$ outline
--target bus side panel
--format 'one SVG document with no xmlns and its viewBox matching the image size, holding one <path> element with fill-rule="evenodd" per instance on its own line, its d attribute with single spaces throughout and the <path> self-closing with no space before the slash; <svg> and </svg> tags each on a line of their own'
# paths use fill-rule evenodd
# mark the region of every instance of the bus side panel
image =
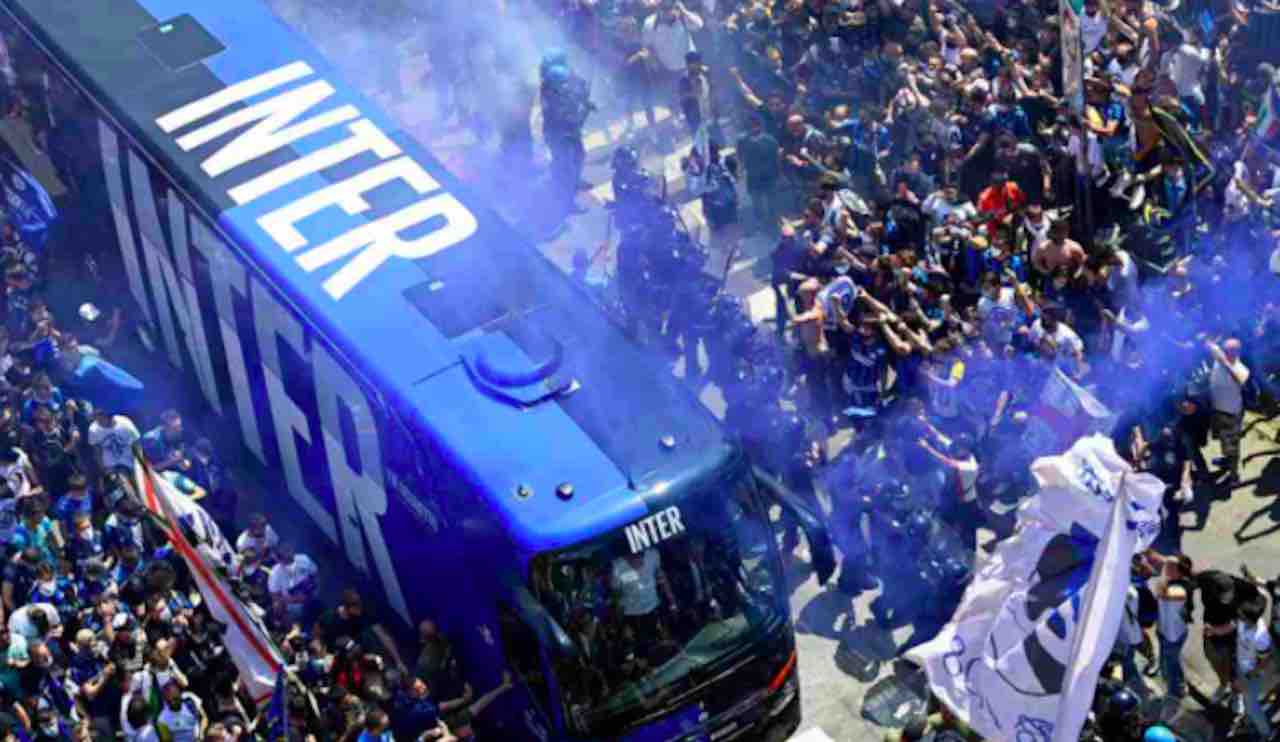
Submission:
<svg viewBox="0 0 1280 742">
<path fill-rule="evenodd" d="M 159 362 L 182 372 L 176 398 L 198 399 L 212 414 L 202 429 L 244 447 L 268 483 L 290 493 L 300 509 L 342 549 L 404 625 L 432 617 L 455 644 L 477 696 L 495 687 L 510 664 L 498 608 L 509 599 L 504 579 L 527 580 L 520 559 L 493 521 L 491 511 L 449 458 L 447 445 L 415 423 L 412 410 L 389 411 L 383 399 L 366 389 L 304 324 L 267 289 L 154 169 L 129 152 L 129 143 L 104 121 L 98 125 L 105 194 L 115 228 L 121 272 L 130 278 L 129 292 L 153 328 Z M 476 723 L 499 732 L 504 739 L 550 739 L 549 726 L 531 704 L 536 693 L 519 684 L 492 704 Z M 201 367 L 209 369 L 213 384 L 200 383 Z M 415 400 L 419 404 L 442 404 L 447 400 Z M 364 460 L 383 462 L 365 470 Z M 205 342 L 191 342 L 199 329 Z"/>
<path fill-rule="evenodd" d="M 384 468 L 387 442 L 383 401 L 277 294 L 248 269 L 218 235 L 111 126 L 102 121 L 98 128 L 105 185 L 131 298 L 141 303 L 141 316 L 148 320 L 160 361 L 183 373 L 186 389 L 216 415 L 220 431 L 243 444 L 264 474 L 293 497 L 296 504 L 374 585 L 394 614 L 406 625 L 431 611 L 423 591 L 405 589 L 409 579 L 421 570 L 424 528 L 437 530 L 434 538 L 448 548 L 458 548 L 447 520 L 416 499 L 423 496 Z"/>
</svg>

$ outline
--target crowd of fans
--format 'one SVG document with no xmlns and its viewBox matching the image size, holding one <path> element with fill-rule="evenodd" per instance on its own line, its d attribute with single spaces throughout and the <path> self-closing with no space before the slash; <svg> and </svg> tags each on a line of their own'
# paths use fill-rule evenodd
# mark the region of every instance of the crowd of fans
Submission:
<svg viewBox="0 0 1280 742">
<path fill-rule="evenodd" d="M 845 554 L 841 587 L 851 593 L 888 583 L 928 604 L 968 575 L 916 563 L 940 532 L 958 533 L 971 558 L 980 527 L 1007 533 L 1008 521 L 990 507 L 1005 494 L 1026 492 L 1028 462 L 1063 442 L 1044 430 L 1054 413 L 1094 415 L 1130 462 L 1166 482 L 1165 525 L 1155 551 L 1135 564 L 1131 609 L 1115 650 L 1119 686 L 1103 685 L 1095 731 L 1101 740 L 1140 737 L 1136 699 L 1154 694 L 1136 668 L 1141 657 L 1175 703 L 1186 695 L 1181 656 L 1196 593 L 1205 605 L 1205 649 L 1222 686 L 1213 700 L 1234 711 L 1241 731 L 1269 739 L 1276 707 L 1263 704 L 1278 613 L 1250 581 L 1215 571 L 1195 572 L 1181 549 L 1181 515 L 1239 487 L 1245 414 L 1273 410 L 1280 367 L 1280 255 L 1273 209 L 1280 180 L 1273 34 L 1280 16 L 1268 3 L 1218 1 L 1084 3 L 920 0 L 597 0 L 554 4 L 581 44 L 622 79 L 622 113 L 645 113 L 649 126 L 613 153 L 613 217 L 619 233 L 616 284 L 633 330 L 684 358 L 686 378 L 719 384 L 729 405 L 725 420 L 802 494 L 824 479 Z M 565 55 L 551 53 L 542 65 L 543 124 L 552 158 L 551 185 L 570 197 L 580 186 L 581 161 L 563 139 L 579 137 L 592 109 L 568 106 L 576 73 Z M 775 332 L 752 328 L 741 303 L 725 292 L 719 266 L 739 255 L 743 233 L 773 244 L 771 284 L 777 305 Z M 660 178 L 639 167 L 646 151 L 666 152 L 686 134 L 695 142 L 684 163 L 686 196 L 700 197 L 711 243 L 705 250 L 682 226 Z M 841 428 L 852 428 L 853 442 L 837 461 L 824 460 L 822 441 Z M 665 125 L 654 116 L 655 105 L 676 113 Z M 1205 460 L 1210 436 L 1220 444 L 1217 459 Z"/>
<path fill-rule="evenodd" d="M 616 81 L 617 103 L 650 124 L 613 157 L 619 289 L 632 330 L 685 357 L 686 378 L 706 377 L 725 392 L 728 424 L 802 495 L 822 479 L 845 525 L 872 514 L 870 533 L 957 534 L 972 558 L 981 527 L 1001 531 L 993 500 L 1024 487 L 1047 389 L 1100 399 L 1119 451 L 1167 483 L 1166 524 L 1157 551 L 1140 558 L 1115 656 L 1118 681 L 1104 680 L 1090 734 L 1110 742 L 1150 734 L 1137 701 L 1154 693 L 1143 676 L 1161 674 L 1163 694 L 1178 701 L 1186 692 L 1181 657 L 1199 595 L 1204 650 L 1222 687 L 1213 699 L 1236 711 L 1241 727 L 1267 738 L 1277 708 L 1264 683 L 1279 622 L 1276 581 L 1196 569 L 1180 550 L 1179 515 L 1239 486 L 1245 413 L 1274 401 L 1280 358 L 1280 261 L 1273 215 L 1280 163 L 1271 147 L 1275 105 L 1267 36 L 1277 17 L 1269 5 L 1217 0 L 1086 2 L 1074 11 L 1058 1 L 826 0 L 548 0 L 523 12 L 549 12 Z M 178 486 L 194 494 L 234 539 L 239 557 L 228 576 L 274 634 L 298 681 L 289 696 L 289 722 L 301 737 L 370 740 L 470 737 L 471 719 L 511 684 L 476 695 L 448 642 L 429 620 L 420 625 L 415 656 L 404 652 L 353 589 L 326 607 L 315 564 L 255 513 L 241 532 L 236 516 L 246 510 L 210 442 L 186 429 L 178 412 L 147 412 L 123 372 L 88 377 L 85 367 L 109 368 L 114 344 L 127 342 L 128 310 L 105 301 L 72 317 L 53 316 L 41 293 L 72 246 L 0 232 L 6 310 L 0 340 L 0 533 L 5 547 L 0 728 L 35 739 L 228 739 L 266 733 L 184 568 L 131 489 L 134 443 Z M 582 129 L 595 108 L 564 54 L 549 54 L 542 64 L 543 132 L 553 156 L 551 237 L 581 207 Z M 426 48 L 435 85 L 467 123 L 499 133 L 508 157 L 531 157 L 530 108 L 503 98 L 488 109 L 464 93 L 460 69 L 484 74 L 470 51 L 472 35 L 442 35 Z M 59 164 L 58 82 L 16 37 L 0 56 L 5 110 L 30 122 L 36 145 Z M 852 593 L 907 577 L 964 583 L 965 568 L 924 573 L 900 557 L 903 543 L 835 524 L 845 556 L 840 587 Z M 718 260 L 731 263 L 746 236 L 771 243 L 774 326 L 754 329 L 740 301 L 725 293 Z M 701 198 L 715 262 L 680 224 L 665 192 L 641 167 L 642 151 L 669 149 L 686 134 L 699 142 L 685 162 L 687 192 Z M 943 712 L 903 731 L 902 740 L 964 729 Z M 845 455 L 828 462 L 822 442 L 838 428 L 855 433 Z M 1205 461 L 1210 435 L 1221 445 L 1219 461 Z M 400 90 L 394 73 L 377 82 Z M 678 114 L 663 124 L 658 106 Z"/>
<path fill-rule="evenodd" d="M 0 736 L 34 740 L 229 740 L 271 736 L 258 705 L 244 695 L 231 662 L 183 560 L 172 549 L 164 529 L 150 517 L 133 487 L 135 445 L 140 446 L 153 469 L 199 501 L 229 535 L 236 534 L 237 491 L 209 441 L 190 432 L 177 411 L 167 410 L 145 431 L 118 410 L 69 392 L 80 380 L 58 361 L 69 348 L 104 352 L 76 344 L 41 303 L 25 296 L 33 277 L 13 269 L 23 263 L 11 257 L 6 263 L 5 327 L 0 333 L 0 365 L 6 370 L 0 426 L 0 539 L 4 553 L 0 629 Z M 448 640 L 427 620 L 419 628 L 417 655 L 405 655 L 352 588 L 327 605 L 320 596 L 317 564 L 279 536 L 261 513 L 254 513 L 235 539 L 237 558 L 226 575 L 249 606 L 258 612 L 285 655 L 294 680 L 289 709 L 290 736 L 299 739 L 472 739 L 470 718 L 510 686 L 509 682 L 478 698 L 465 679 Z M 5 250 L 22 252 L 22 243 L 14 240 Z"/>
<path fill-rule="evenodd" d="M 0 227 L 0 267 L 4 280 L 0 344 L 0 739 L 75 742 L 126 739 L 140 742 L 257 739 L 339 740 L 367 742 L 475 739 L 471 719 L 511 686 L 510 679 L 481 695 L 473 689 L 450 642 L 429 619 L 422 622 L 413 638 L 396 640 L 354 588 L 329 591 L 316 563 L 273 529 L 264 513 L 246 513 L 262 500 L 252 481 L 235 480 L 210 439 L 188 428 L 178 410 L 156 410 L 157 394 L 134 375 L 148 340 L 133 308 L 120 301 L 110 253 L 92 243 L 92 223 L 78 203 L 87 172 L 75 142 L 79 100 L 72 86 L 19 34 L 7 28 L 0 37 L 0 109 L 13 123 L 9 133 L 30 132 L 33 153 L 48 156 L 66 189 L 62 221 L 25 232 L 11 219 Z M 285 692 L 270 699 L 248 697 L 215 623 L 184 561 L 173 549 L 164 526 L 144 506 L 134 483 L 135 451 L 141 451 L 152 469 L 205 507 L 237 551 L 224 576 L 267 629 L 285 660 Z M 55 317 L 53 296 L 70 288 L 81 295 Z"/>
</svg>

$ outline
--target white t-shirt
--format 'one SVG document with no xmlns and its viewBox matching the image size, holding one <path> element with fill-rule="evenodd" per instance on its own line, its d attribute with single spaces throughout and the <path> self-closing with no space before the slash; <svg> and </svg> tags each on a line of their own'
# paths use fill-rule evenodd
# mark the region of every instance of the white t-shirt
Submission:
<svg viewBox="0 0 1280 742">
<path fill-rule="evenodd" d="M 1056 329 L 1051 335 L 1044 330 L 1042 320 L 1037 320 L 1030 329 L 1032 342 L 1038 344 L 1047 335 L 1053 339 L 1057 346 L 1060 354 L 1067 353 L 1074 355 L 1083 353 L 1084 345 L 1077 333 L 1063 322 L 1059 322 Z"/>
<path fill-rule="evenodd" d="M 104 465 L 109 469 L 118 467 L 132 469 L 133 463 L 132 446 L 142 437 L 132 421 L 124 416 L 118 415 L 113 417 L 114 425 L 110 427 L 102 426 L 96 421 L 91 424 L 88 431 L 88 441 L 91 447 L 100 451 Z"/>
<path fill-rule="evenodd" d="M 1210 62 L 1210 54 L 1209 49 L 1185 42 L 1168 55 L 1168 73 L 1177 88 L 1179 96 L 1201 99 L 1201 80 L 1203 72 Z"/>
<path fill-rule="evenodd" d="M 267 524 L 261 537 L 256 536 L 247 529 L 237 537 L 235 544 L 237 552 L 242 552 L 246 549 L 251 548 L 260 556 L 269 550 L 273 550 L 279 545 L 279 538 L 273 528 Z"/>
<path fill-rule="evenodd" d="M 10 489 L 16 497 L 21 498 L 27 496 L 31 491 L 33 484 L 30 480 L 28 472 L 32 470 L 30 460 L 26 453 L 20 449 L 14 447 L 13 451 L 16 455 L 16 461 L 8 465 L 0 465 L 0 477 L 7 481 Z"/>
<path fill-rule="evenodd" d="M 1034 253 L 1048 238 L 1048 232 L 1051 226 L 1051 221 L 1046 218 L 1042 218 L 1039 223 L 1032 222 L 1030 219 L 1024 218 L 1022 224 L 1027 231 L 1029 237 L 1027 246 L 1029 252 Z"/>
<path fill-rule="evenodd" d="M 659 13 L 654 13 L 642 21 L 642 38 L 646 46 L 651 48 L 659 64 L 669 72 L 677 72 L 686 68 L 685 54 L 693 50 L 693 42 L 689 32 L 701 29 L 703 24 L 699 16 L 695 16 L 669 23 L 659 20 Z"/>
<path fill-rule="evenodd" d="M 1084 54 L 1088 55 L 1098 48 L 1107 32 L 1108 24 L 1107 16 L 1100 11 L 1095 16 L 1091 16 L 1086 12 L 1080 12 L 1080 33 Z"/>
<path fill-rule="evenodd" d="M 1236 668 L 1240 674 L 1251 672 L 1257 667 L 1259 658 L 1271 650 L 1271 641 L 1268 629 L 1264 620 L 1260 618 L 1256 623 L 1250 624 L 1243 621 L 1238 621 L 1237 631 Z"/>
<path fill-rule="evenodd" d="M 1139 283 L 1139 275 L 1136 263 L 1126 251 L 1119 250 L 1115 252 L 1122 264 L 1118 267 L 1112 266 L 1107 278 L 1108 288 L 1112 294 L 1119 297 L 1121 306 L 1138 297 Z"/>
<path fill-rule="evenodd" d="M 1243 410 L 1243 399 L 1242 386 L 1228 368 L 1219 361 L 1215 361 L 1210 374 L 1209 387 L 1213 407 L 1215 411 L 1236 415 L 1240 414 Z M 1249 370 L 1238 358 L 1232 366 L 1238 373 L 1242 371 L 1247 381 Z"/>
<path fill-rule="evenodd" d="M 172 742 L 195 742 L 199 733 L 201 701 L 193 694 L 188 692 L 182 694 L 182 700 L 178 710 L 172 710 L 166 702 L 156 719 L 156 725 L 164 725 L 170 731 Z"/>
<path fill-rule="evenodd" d="M 271 571 L 268 578 L 268 590 L 273 596 L 289 594 L 313 578 L 318 574 L 318 567 L 309 557 L 303 554 L 295 554 L 294 559 L 288 564 L 281 563 L 274 566 Z"/>
<path fill-rule="evenodd" d="M 651 549 L 643 552 L 640 567 L 634 567 L 629 559 L 622 557 L 615 559 L 612 566 L 611 584 L 619 599 L 623 613 L 629 616 L 637 616 L 650 614 L 658 608 L 659 602 L 657 587 L 657 572 L 660 566 L 660 556 L 656 550 Z"/>
<path fill-rule="evenodd" d="M 1105 160 L 1097 135 L 1089 131 L 1082 142 L 1080 135 L 1074 133 L 1070 135 L 1067 147 L 1068 151 L 1076 161 L 1077 167 L 1080 171 L 1089 173 L 1092 178 L 1099 178 L 1105 172 Z"/>
<path fill-rule="evenodd" d="M 48 618 L 50 627 L 60 626 L 61 622 L 58 612 L 52 604 L 46 603 L 31 603 L 18 608 L 9 617 L 8 626 L 11 633 L 15 635 L 19 635 L 29 640 L 35 640 L 43 638 L 31 618 L 33 612 L 43 611 Z"/>
<path fill-rule="evenodd" d="M 1001 286 L 995 299 L 990 298 L 984 293 L 977 302 L 976 311 L 978 318 L 984 322 L 997 306 L 1011 311 L 1015 311 L 1015 293 L 1013 288 Z"/>
<path fill-rule="evenodd" d="M 922 207 L 925 212 L 933 219 L 935 224 L 944 224 L 953 213 L 959 221 L 968 221 L 977 215 L 976 207 L 969 200 L 963 200 L 958 203 L 949 202 L 939 194 L 934 193 L 928 197 Z"/>
<path fill-rule="evenodd" d="M 1148 331 L 1150 326 L 1149 320 L 1144 316 L 1135 321 L 1127 317 L 1126 310 L 1122 309 L 1118 316 L 1119 319 L 1127 324 L 1129 329 L 1116 329 L 1112 337 L 1110 355 L 1112 360 L 1119 363 L 1124 361 L 1129 348 L 1134 344 L 1134 336 Z"/>
</svg>

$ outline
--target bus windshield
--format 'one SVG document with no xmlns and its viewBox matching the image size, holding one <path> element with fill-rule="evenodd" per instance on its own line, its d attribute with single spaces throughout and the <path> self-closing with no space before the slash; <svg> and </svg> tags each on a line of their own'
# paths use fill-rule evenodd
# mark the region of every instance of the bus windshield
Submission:
<svg viewBox="0 0 1280 742">
<path fill-rule="evenodd" d="M 540 599 L 570 636 L 578 652 L 555 668 L 568 724 L 581 734 L 613 733 L 657 714 L 688 689 L 733 665 L 744 648 L 785 622 L 784 588 L 768 515 L 749 473 L 733 481 L 724 481 L 593 542 L 535 560 L 533 579 Z"/>
</svg>

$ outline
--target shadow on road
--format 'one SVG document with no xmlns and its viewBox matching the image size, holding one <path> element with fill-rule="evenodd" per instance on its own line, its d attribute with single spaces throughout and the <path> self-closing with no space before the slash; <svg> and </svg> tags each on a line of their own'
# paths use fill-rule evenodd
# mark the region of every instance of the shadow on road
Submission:
<svg viewBox="0 0 1280 742">
<path fill-rule="evenodd" d="M 1236 543 L 1243 544 L 1270 535 L 1280 530 L 1280 498 L 1278 498 L 1252 513 L 1242 521 L 1235 533 Z M 1280 493 L 1280 458 L 1272 458 L 1263 469 L 1261 475 L 1253 482 L 1255 495 L 1260 497 L 1275 496 Z M 1249 533 L 1250 528 L 1265 515 L 1270 518 L 1271 524 L 1256 532 Z"/>
</svg>

